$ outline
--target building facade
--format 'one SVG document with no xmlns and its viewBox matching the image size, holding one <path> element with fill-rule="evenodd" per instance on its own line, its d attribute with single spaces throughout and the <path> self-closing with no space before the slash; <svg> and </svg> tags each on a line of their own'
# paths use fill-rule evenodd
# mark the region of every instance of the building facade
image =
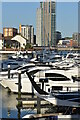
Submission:
<svg viewBox="0 0 80 120">
<path fill-rule="evenodd" d="M 3 36 L 0 32 L 0 51 L 3 47 Z"/>
<path fill-rule="evenodd" d="M 5 27 L 4 29 L 3 27 L 3 34 L 5 39 L 8 40 L 6 39 L 11 39 L 13 37 L 18 34 L 18 29 L 14 28 L 9 28 Z"/>
<path fill-rule="evenodd" d="M 5 27 L 4 29 L 3 27 L 3 32 L 4 40 L 3 47 L 8 48 L 9 48 L 13 45 L 13 41 L 12 43 L 11 39 L 18 34 L 18 29 L 10 27 Z M 15 42 L 14 41 L 14 43 L 15 43 Z"/>
<path fill-rule="evenodd" d="M 34 40 L 34 29 L 32 25 L 20 25 L 19 28 L 19 32 L 22 36 L 28 40 L 29 40 L 29 43 L 33 44 Z"/>
<path fill-rule="evenodd" d="M 55 6 L 55 2 L 53 1 L 49 1 L 51 2 L 40 2 L 40 8 L 37 9 L 37 19 L 36 24 L 37 22 L 36 27 L 36 41 L 39 46 L 41 45 L 42 46 L 52 46 L 56 45 L 56 38 L 55 34 L 56 28 L 56 17 Z"/>
<path fill-rule="evenodd" d="M 19 48 L 24 48 L 24 50 L 26 45 L 28 41 L 28 40 L 20 35 L 17 35 L 11 39 L 12 42 L 16 41 L 15 42 L 14 46 L 17 46 Z"/>
<path fill-rule="evenodd" d="M 36 35 L 34 35 L 34 45 L 36 45 Z"/>
<path fill-rule="evenodd" d="M 80 45 L 80 33 L 73 33 L 72 37 L 73 39 L 73 40 L 77 41 L 79 47 Z"/>
<path fill-rule="evenodd" d="M 78 3 L 78 31 L 79 35 L 78 40 L 78 46 L 80 46 L 80 0 Z"/>
<path fill-rule="evenodd" d="M 57 31 L 56 32 L 56 43 L 60 42 L 58 41 L 62 39 L 62 37 L 61 32 Z"/>
<path fill-rule="evenodd" d="M 58 45 L 58 47 L 77 47 L 77 41 L 72 39 L 67 39 L 65 40 L 59 40 Z"/>
<path fill-rule="evenodd" d="M 41 8 L 37 8 L 36 19 L 36 43 L 39 47 L 40 46 L 42 45 L 41 40 Z"/>
</svg>

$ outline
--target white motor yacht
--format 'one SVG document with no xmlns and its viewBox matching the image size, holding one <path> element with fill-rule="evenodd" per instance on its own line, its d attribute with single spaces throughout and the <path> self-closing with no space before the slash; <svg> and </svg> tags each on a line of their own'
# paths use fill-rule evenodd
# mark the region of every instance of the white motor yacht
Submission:
<svg viewBox="0 0 80 120">
<path fill-rule="evenodd" d="M 76 91 L 79 89 L 79 82 L 77 81 L 74 82 L 73 78 L 72 80 L 72 76 L 74 77 L 78 75 L 78 68 L 75 67 L 74 69 L 66 70 L 58 70 L 54 69 L 50 70 L 50 67 L 46 66 L 48 67 L 44 66 L 34 66 L 36 67 L 32 67 L 28 69 L 29 74 L 32 76 L 34 76 L 34 80 L 36 83 L 37 84 L 41 84 L 42 87 L 42 83 L 40 81 L 41 79 L 45 79 L 45 81 L 47 77 L 48 81 L 49 82 L 43 81 L 45 82 L 44 87 L 44 89 L 46 92 L 51 91 Z M 26 70 L 24 73 L 24 74 L 21 75 L 21 80 L 22 88 L 21 92 L 24 93 L 30 93 L 34 92 L 32 90 L 32 86 L 30 81 L 26 74 Z M 1 82 L 1 83 L 4 87 L 5 84 L 5 86 L 10 88 L 12 92 L 16 92 L 17 94 L 18 90 L 18 85 L 15 83 L 18 83 L 18 77 L 12 77 L 14 78 L 7 79 L 3 79 Z M 3 84 L 4 82 L 4 85 Z"/>
<path fill-rule="evenodd" d="M 33 63 L 25 63 L 27 64 L 22 64 L 21 66 L 16 69 L 12 70 L 10 70 L 10 74 L 11 76 L 14 75 L 14 76 L 19 73 L 18 72 L 20 69 L 21 71 L 28 70 L 28 68 L 33 67 L 36 65 Z M 1 71 L 0 74 L 0 80 L 4 78 L 8 78 L 8 70 L 4 71 Z"/>
<path fill-rule="evenodd" d="M 25 71 L 29 71 L 30 74 L 33 75 L 31 74 L 35 75 L 35 73 L 41 70 L 50 69 L 50 67 L 46 66 L 39 66 L 31 67 L 33 66 L 30 66 L 34 64 L 30 64 L 24 67 L 28 67 L 28 70 L 27 68 L 23 70 L 24 69 L 19 68 L 18 70 L 22 70 L 20 71 L 24 74 L 21 74 L 21 83 L 22 87 L 21 92 L 24 93 L 33 93 L 33 92 L 32 89 L 33 91 L 32 85 L 29 79 L 25 73 L 27 72 Z M 17 74 L 15 77 L 15 73 L 12 78 L 3 78 L 0 82 L 0 84 L 6 88 L 9 88 L 12 92 L 17 93 L 18 93 L 18 72 L 17 70 Z M 36 76 L 35 79 L 36 82 L 39 82 L 39 77 Z"/>
<path fill-rule="evenodd" d="M 59 92 L 61 91 L 53 92 L 49 92 L 51 91 L 47 92 L 43 90 L 45 89 L 41 89 L 36 83 L 31 75 L 27 72 L 27 74 L 32 84 L 37 92 L 36 95 L 41 98 L 51 103 L 52 104 L 60 106 L 64 106 L 75 107 L 80 107 L 79 103 L 80 99 L 80 91 L 70 91 L 72 92 L 63 91 Z"/>
</svg>

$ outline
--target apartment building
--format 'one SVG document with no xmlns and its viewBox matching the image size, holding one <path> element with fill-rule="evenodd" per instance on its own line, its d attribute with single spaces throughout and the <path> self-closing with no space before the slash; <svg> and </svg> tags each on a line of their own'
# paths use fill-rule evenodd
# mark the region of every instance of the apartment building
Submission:
<svg viewBox="0 0 80 120">
<path fill-rule="evenodd" d="M 40 2 L 40 8 L 37 9 L 37 12 L 36 17 L 37 15 L 36 22 L 36 42 L 38 45 L 39 46 L 55 46 L 57 42 L 56 41 L 55 30 L 56 32 L 56 13 L 55 9 L 56 5 L 54 1 L 51 1 L 47 2 Z"/>
<path fill-rule="evenodd" d="M 19 32 L 22 36 L 28 40 L 29 40 L 29 43 L 32 44 L 34 43 L 34 27 L 31 25 L 22 25 L 20 24 L 19 28 Z"/>
</svg>

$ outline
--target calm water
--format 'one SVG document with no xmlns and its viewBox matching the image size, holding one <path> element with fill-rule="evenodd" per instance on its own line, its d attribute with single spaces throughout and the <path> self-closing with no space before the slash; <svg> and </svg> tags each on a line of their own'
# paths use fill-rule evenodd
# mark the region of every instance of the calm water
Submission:
<svg viewBox="0 0 80 120">
<path fill-rule="evenodd" d="M 18 118 L 18 111 L 19 111 L 16 106 L 18 103 L 17 99 L 15 98 L 18 98 L 18 95 L 13 93 L 9 94 L 8 91 L 8 89 L 6 89 L 0 85 L 0 118 Z M 37 112 L 33 110 L 35 109 L 21 109 L 20 111 L 20 115 L 21 119 L 24 115 L 29 114 L 34 114 Z M 9 61 L 7 61 L 8 57 L 8 55 L 6 54 L 4 55 L 2 56 L 4 57 L 0 57 L 0 70 L 1 68 L 1 64 L 3 61 L 3 64 L 4 62 L 3 67 L 6 68 L 7 64 Z M 22 98 L 26 98 L 29 97 L 27 98 L 31 97 L 30 98 L 33 96 L 29 95 L 21 95 Z M 13 68 L 17 65 L 12 65 L 11 68 Z"/>
<path fill-rule="evenodd" d="M 19 96 L 16 94 L 12 94 L 14 93 L 8 94 L 8 90 L 3 87 L 0 85 L 0 118 L 18 118 L 18 110 L 16 106 L 18 103 L 19 102 L 15 99 Z M 20 112 L 21 112 L 20 116 L 22 117 L 27 114 L 34 113 L 36 112 L 32 110 L 24 109 L 22 110 L 21 108 Z M 0 70 L 1 68 L 1 62 L 3 62 L 3 61 L 7 63 L 8 63 L 7 60 L 8 56 L 7 55 L 3 55 L 3 57 L 0 57 Z M 22 96 L 22 97 L 26 97 L 25 98 L 29 96 L 23 95 Z M 4 64 L 4 67 L 6 67 L 6 64 Z M 30 95 L 29 97 L 31 97 Z"/>
<path fill-rule="evenodd" d="M 18 110 L 16 106 L 18 102 L 16 99 L 18 97 L 17 94 L 12 94 L 14 93 L 8 94 L 7 89 L 6 89 L 1 86 L 0 87 L 0 118 L 18 118 Z M 21 117 L 22 117 L 26 114 L 35 113 L 35 111 L 31 110 L 26 109 L 28 110 L 23 109 L 22 111 L 21 109 Z M 23 95 L 21 96 L 24 97 L 29 97 L 31 96 Z"/>
</svg>

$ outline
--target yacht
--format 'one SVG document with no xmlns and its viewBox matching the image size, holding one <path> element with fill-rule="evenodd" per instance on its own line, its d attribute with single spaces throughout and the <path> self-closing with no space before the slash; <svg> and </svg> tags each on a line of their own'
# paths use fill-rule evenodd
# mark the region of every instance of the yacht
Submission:
<svg viewBox="0 0 80 120">
<path fill-rule="evenodd" d="M 15 60 L 19 58 L 23 58 L 22 59 L 26 58 L 27 60 L 28 56 L 27 53 L 23 51 L 17 51 L 19 52 L 15 52 L 17 53 L 13 55 L 8 57 L 10 59 L 14 59 Z"/>
<path fill-rule="evenodd" d="M 11 68 L 10 73 L 11 76 L 14 75 L 18 74 L 18 71 L 21 70 L 21 72 L 25 72 L 23 71 L 28 70 L 28 68 L 34 67 L 36 65 L 33 63 L 28 63 L 24 64 L 24 62 L 22 65 L 17 68 L 13 70 Z M 8 76 L 8 70 L 4 71 L 1 71 L 0 74 L 0 79 L 5 78 L 3 77 L 7 78 Z"/>
<path fill-rule="evenodd" d="M 70 58 L 71 59 L 72 58 L 80 60 L 80 53 L 69 53 L 66 55 L 66 59 Z"/>
<path fill-rule="evenodd" d="M 52 63 L 51 64 L 55 67 L 61 69 L 68 69 L 69 67 L 69 69 L 75 66 L 79 66 L 78 65 L 75 60 L 71 59 L 67 59 L 63 60 L 59 62 L 60 61 Z"/>
<path fill-rule="evenodd" d="M 41 79 L 48 79 L 48 83 L 45 83 L 44 86 L 45 90 L 49 91 L 48 90 L 49 88 L 55 90 L 60 90 L 58 89 L 68 91 L 73 91 L 78 90 L 79 86 L 80 78 L 79 71 L 78 67 L 73 67 L 75 68 L 64 70 L 66 69 L 62 70 L 64 69 L 53 69 L 52 67 L 52 69 L 40 71 L 35 74 L 35 76 L 39 77 Z"/>
<path fill-rule="evenodd" d="M 27 72 L 26 72 L 32 84 L 37 92 L 38 93 L 35 93 L 37 96 L 51 103 L 52 104 L 60 106 L 64 106 L 75 107 L 80 107 L 79 103 L 80 99 L 80 91 L 70 91 L 72 92 L 63 91 L 59 92 L 61 91 L 53 92 L 49 92 L 51 91 L 47 92 L 43 90 L 45 89 L 42 89 L 38 86 L 34 80 L 34 78 Z"/>
<path fill-rule="evenodd" d="M 33 66 L 35 67 L 31 66 L 31 64 L 26 66 L 23 68 L 25 69 L 21 68 L 23 69 L 19 68 L 18 70 L 21 70 L 21 74 L 22 72 L 21 77 L 21 83 L 22 87 L 21 92 L 24 93 L 33 93 L 33 91 L 34 91 L 31 83 L 27 75 L 26 76 L 26 71 L 30 71 L 28 72 L 32 75 L 35 75 L 35 73 L 36 73 L 41 70 L 50 69 L 50 67 L 46 66 Z M 0 82 L 0 84 L 6 88 L 8 88 L 14 93 L 18 93 L 18 71 L 17 71 L 17 75 L 14 74 L 13 77 L 9 78 L 3 78 Z M 35 79 L 36 82 L 40 81 L 38 80 L 40 79 L 36 76 Z"/>
<path fill-rule="evenodd" d="M 0 72 L 0 83 L 3 87 L 7 88 L 8 86 L 7 82 L 8 83 L 8 80 L 10 80 L 9 82 L 11 82 L 11 80 L 15 79 L 14 80 L 14 82 L 16 78 L 18 81 L 18 71 L 21 71 L 22 74 L 26 73 L 24 72 L 26 71 L 30 68 L 35 66 L 35 64 L 31 63 L 26 63 L 28 64 L 24 64 L 22 65 L 18 68 L 14 70 L 10 70 L 10 79 L 8 79 L 8 71 L 4 71 Z M 12 85 L 11 84 L 11 86 L 12 86 Z"/>
<path fill-rule="evenodd" d="M 37 96 L 45 100 L 54 105 L 63 106 L 76 107 L 80 107 L 79 103 L 80 101 L 80 92 L 76 91 L 74 92 L 70 92 L 64 93 L 66 92 L 60 93 L 61 92 L 55 93 L 50 93 L 47 95 L 43 94 L 42 96 L 40 93 L 36 93 Z"/>
<path fill-rule="evenodd" d="M 77 67 L 71 68 L 73 69 L 63 70 L 61 68 L 61 70 L 50 68 L 52 67 L 47 65 L 43 64 L 45 65 L 37 65 L 33 67 L 28 67 L 28 69 L 22 69 L 21 82 L 22 86 L 22 93 L 32 93 L 32 86 L 30 81 L 29 80 L 28 76 L 26 75 L 26 71 L 29 72 L 30 75 L 33 76 L 34 76 L 34 81 L 35 79 L 36 84 L 40 84 L 42 87 L 42 85 L 41 81 L 44 80 L 44 89 L 46 92 L 51 91 L 77 91 L 79 88 L 79 83 L 80 79 L 79 81 L 78 76 L 79 78 L 78 73 L 78 69 Z M 15 74 L 13 77 L 14 78 L 6 79 L 8 78 L 3 78 L 1 82 L 0 83 L 4 86 L 10 88 L 12 92 L 18 92 L 18 85 L 15 83 L 18 83 L 18 76 L 17 74 L 15 78 Z M 17 69 L 20 70 L 21 70 L 21 69 Z M 77 80 L 76 78 L 77 76 Z M 27 86 L 29 87 L 26 87 Z"/>
</svg>

